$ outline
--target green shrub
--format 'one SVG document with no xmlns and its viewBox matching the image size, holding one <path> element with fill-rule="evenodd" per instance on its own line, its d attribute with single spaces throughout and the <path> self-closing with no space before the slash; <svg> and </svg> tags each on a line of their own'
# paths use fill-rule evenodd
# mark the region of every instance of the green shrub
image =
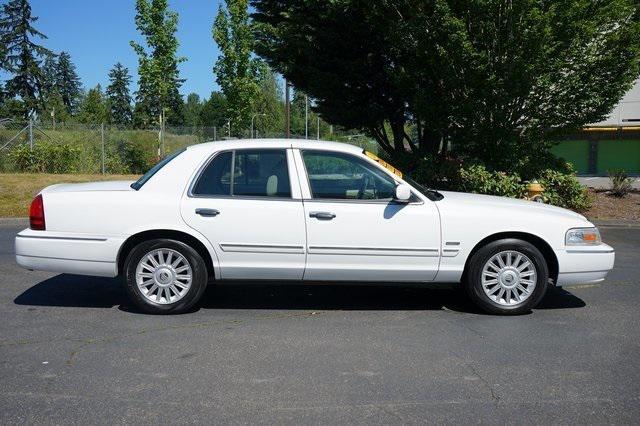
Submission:
<svg viewBox="0 0 640 426">
<path fill-rule="evenodd" d="M 20 145 L 16 147 L 11 151 L 10 158 L 17 170 L 21 172 L 60 173 L 71 173 L 77 171 L 80 161 L 80 149 L 66 144 L 56 144 L 49 142 L 36 143 L 32 148 L 25 144 Z"/>
<path fill-rule="evenodd" d="M 592 200 L 587 190 L 578 181 L 573 173 L 564 173 L 554 170 L 548 169 L 542 171 L 537 179 L 540 184 L 544 187 L 543 198 L 545 203 L 580 211 L 586 210 L 591 206 Z"/>
<path fill-rule="evenodd" d="M 119 140 L 112 146 L 108 147 L 105 153 L 105 169 L 106 173 L 121 174 L 141 174 L 147 171 L 153 164 L 153 160 L 149 154 L 150 150 L 145 150 L 139 143 L 135 143 L 127 140 Z"/>
<path fill-rule="evenodd" d="M 622 170 L 613 170 L 608 172 L 611 183 L 611 189 L 610 194 L 616 197 L 622 198 L 627 196 L 632 189 L 632 179 L 628 177 L 627 171 Z"/>
<path fill-rule="evenodd" d="M 412 159 L 407 156 L 393 157 L 391 164 L 398 164 L 401 170 L 409 171 L 412 178 L 425 186 L 438 189 L 458 191 L 517 198 L 524 198 L 527 194 L 527 181 L 535 179 L 544 186 L 543 199 L 545 203 L 580 211 L 588 209 L 591 203 L 591 199 L 588 193 L 577 180 L 571 167 L 565 163 L 561 164 L 550 164 L 555 169 L 530 170 L 526 171 L 526 178 L 519 174 L 488 170 L 485 166 L 478 164 L 464 164 L 461 160 L 453 158 L 427 157 L 418 160 Z"/>
<path fill-rule="evenodd" d="M 139 143 L 135 143 L 128 140 L 119 140 L 116 145 L 116 150 L 123 164 L 125 165 L 127 173 L 136 174 L 141 174 L 146 172 L 150 168 L 153 163 L 153 160 L 149 154 L 151 150 L 145 150 Z"/>
<path fill-rule="evenodd" d="M 483 165 L 471 165 L 473 166 L 464 167 L 459 170 L 459 189 L 466 192 L 494 195 L 517 198 L 522 198 L 526 193 L 526 185 L 522 183 L 520 176 L 516 174 L 509 174 L 501 172 L 488 171 Z"/>
</svg>

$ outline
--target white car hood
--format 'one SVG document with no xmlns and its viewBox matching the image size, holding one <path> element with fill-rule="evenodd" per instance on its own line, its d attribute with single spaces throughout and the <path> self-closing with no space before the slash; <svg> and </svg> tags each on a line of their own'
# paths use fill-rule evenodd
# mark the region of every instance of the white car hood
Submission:
<svg viewBox="0 0 640 426">
<path fill-rule="evenodd" d="M 132 181 L 101 181 L 99 182 L 75 183 L 58 184 L 47 187 L 41 191 L 42 193 L 61 192 L 75 192 L 98 191 L 135 191 L 130 185 L 134 182 Z"/>
<path fill-rule="evenodd" d="M 495 209 L 496 213 L 506 209 L 511 213 L 525 212 L 530 213 L 539 212 L 545 214 L 551 214 L 568 218 L 577 219 L 587 222 L 589 221 L 582 215 L 567 209 L 562 208 L 542 203 L 505 197 L 446 191 L 440 191 L 444 198 L 437 203 L 451 204 L 451 207 L 459 207 L 463 208 L 466 205 L 472 205 L 478 207 L 485 207 L 489 209 Z"/>
</svg>

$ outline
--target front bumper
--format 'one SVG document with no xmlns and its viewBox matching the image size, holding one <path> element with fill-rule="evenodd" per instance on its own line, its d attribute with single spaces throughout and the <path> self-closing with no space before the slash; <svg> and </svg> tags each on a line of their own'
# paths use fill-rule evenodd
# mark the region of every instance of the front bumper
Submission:
<svg viewBox="0 0 640 426">
<path fill-rule="evenodd" d="M 604 280 L 611 269 L 613 268 L 615 260 L 615 252 L 613 248 L 606 244 L 601 244 L 596 246 L 577 246 L 555 251 L 558 260 L 559 270 L 558 278 L 556 284 L 559 286 L 571 284 L 593 283 Z"/>
</svg>

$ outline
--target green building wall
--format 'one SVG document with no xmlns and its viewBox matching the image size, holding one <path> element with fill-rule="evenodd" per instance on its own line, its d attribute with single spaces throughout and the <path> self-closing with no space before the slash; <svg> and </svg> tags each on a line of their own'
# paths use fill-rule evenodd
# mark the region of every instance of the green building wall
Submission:
<svg viewBox="0 0 640 426">
<path fill-rule="evenodd" d="M 573 139 L 560 141 L 551 151 L 555 155 L 571 163 L 578 174 L 587 175 L 599 175 L 606 176 L 610 170 L 624 170 L 633 175 L 640 175 L 640 138 L 616 138 L 613 134 L 589 135 L 591 139 Z"/>
</svg>

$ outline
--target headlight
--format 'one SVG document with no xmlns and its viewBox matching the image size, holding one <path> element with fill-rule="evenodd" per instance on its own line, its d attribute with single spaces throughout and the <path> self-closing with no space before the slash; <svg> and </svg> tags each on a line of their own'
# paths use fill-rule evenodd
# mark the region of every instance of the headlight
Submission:
<svg viewBox="0 0 640 426">
<path fill-rule="evenodd" d="M 600 234 L 597 228 L 594 227 L 590 228 L 578 228 L 570 229 L 566 234 L 565 240 L 565 244 L 568 246 L 596 245 L 601 244 L 601 239 Z"/>
</svg>

